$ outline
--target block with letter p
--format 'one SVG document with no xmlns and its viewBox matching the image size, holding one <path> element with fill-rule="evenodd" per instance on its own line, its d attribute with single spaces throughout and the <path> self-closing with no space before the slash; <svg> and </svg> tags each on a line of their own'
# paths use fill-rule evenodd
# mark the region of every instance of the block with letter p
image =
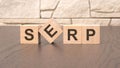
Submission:
<svg viewBox="0 0 120 68">
<path fill-rule="evenodd" d="M 46 40 L 50 43 L 52 43 L 62 32 L 62 30 L 59 24 L 54 22 L 56 21 L 52 19 L 51 19 L 41 27 L 39 31 L 40 32 L 42 36 L 44 36 Z"/>
<path fill-rule="evenodd" d="M 23 44 L 38 44 L 39 43 L 39 39 L 38 41 L 40 34 L 39 32 L 38 34 L 39 26 L 37 25 L 23 25 L 21 26 L 20 27 L 20 43 Z"/>
<path fill-rule="evenodd" d="M 82 44 L 100 44 L 100 25 L 82 25 Z"/>
</svg>

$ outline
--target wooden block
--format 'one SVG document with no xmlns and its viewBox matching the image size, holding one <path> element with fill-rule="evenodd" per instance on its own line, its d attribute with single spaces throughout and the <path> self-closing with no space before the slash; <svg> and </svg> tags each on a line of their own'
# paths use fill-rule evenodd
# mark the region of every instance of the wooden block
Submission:
<svg viewBox="0 0 120 68">
<path fill-rule="evenodd" d="M 41 27 L 39 31 L 40 32 L 42 36 L 44 36 L 46 40 L 50 43 L 52 43 L 62 32 L 62 30 L 59 24 L 54 21 L 56 20 L 51 19 Z"/>
<path fill-rule="evenodd" d="M 81 44 L 81 26 L 79 25 L 64 25 L 63 28 L 63 40 L 64 44 Z"/>
<path fill-rule="evenodd" d="M 38 44 L 38 39 L 39 41 L 38 34 L 40 37 L 40 34 L 38 32 L 38 26 L 36 25 L 22 25 L 24 26 L 20 26 L 20 43 L 23 44 Z"/>
<path fill-rule="evenodd" d="M 98 25 L 84 25 L 86 26 L 82 26 L 82 44 L 100 44 L 100 26 Z"/>
</svg>

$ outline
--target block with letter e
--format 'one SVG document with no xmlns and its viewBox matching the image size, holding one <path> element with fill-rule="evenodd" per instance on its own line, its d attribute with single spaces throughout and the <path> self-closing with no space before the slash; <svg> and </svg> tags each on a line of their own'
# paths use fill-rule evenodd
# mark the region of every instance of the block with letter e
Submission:
<svg viewBox="0 0 120 68">
<path fill-rule="evenodd" d="M 40 42 L 39 39 L 40 33 L 38 33 L 39 27 L 38 25 L 21 25 L 20 28 L 20 43 L 23 44 L 38 44 Z"/>
<path fill-rule="evenodd" d="M 44 38 L 50 43 L 52 43 L 62 32 L 61 26 L 57 23 L 56 22 L 54 19 L 49 19 L 51 20 L 47 20 L 49 21 L 47 22 L 41 27 L 39 31 Z"/>
</svg>

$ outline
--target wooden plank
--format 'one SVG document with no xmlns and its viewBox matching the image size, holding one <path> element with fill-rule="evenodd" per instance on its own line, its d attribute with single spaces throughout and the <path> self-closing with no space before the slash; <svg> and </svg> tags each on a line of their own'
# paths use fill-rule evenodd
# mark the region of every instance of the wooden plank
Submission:
<svg viewBox="0 0 120 68">
<path fill-rule="evenodd" d="M 101 27 L 100 33 L 101 41 L 100 39 L 101 43 L 99 44 L 94 44 L 96 45 L 91 44 L 91 45 L 86 44 L 82 45 L 67 45 L 63 44 L 62 39 L 63 39 L 62 35 L 58 38 L 55 40 L 55 44 L 48 44 L 44 38 L 42 36 L 41 40 L 41 44 L 39 45 L 34 46 L 33 44 L 31 45 L 27 45 L 25 46 L 20 44 L 19 41 L 19 35 L 20 33 L 19 28 L 18 26 L 12 27 L 14 26 L 0 26 L 0 68 L 38 68 L 120 68 L 120 31 L 120 27 Z"/>
</svg>

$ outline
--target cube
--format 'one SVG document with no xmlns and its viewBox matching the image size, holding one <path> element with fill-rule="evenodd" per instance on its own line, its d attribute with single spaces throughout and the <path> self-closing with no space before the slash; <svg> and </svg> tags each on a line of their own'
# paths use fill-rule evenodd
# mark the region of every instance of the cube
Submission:
<svg viewBox="0 0 120 68">
<path fill-rule="evenodd" d="M 66 44 L 81 44 L 82 43 L 81 38 L 82 40 L 81 36 L 82 37 L 81 33 L 82 29 L 81 31 L 81 25 L 64 25 L 63 28 L 63 33 L 64 31 L 63 36 L 63 43 Z"/>
<path fill-rule="evenodd" d="M 41 27 L 39 31 L 44 38 L 50 43 L 52 43 L 62 32 L 61 26 L 57 23 L 56 22 L 54 19 L 51 19 Z"/>
<path fill-rule="evenodd" d="M 36 25 L 24 25 L 20 26 L 20 43 L 23 44 L 38 44 L 40 42 L 38 41 L 39 37 L 37 36 L 40 36 L 40 33 L 38 33 L 38 26 Z"/>
<path fill-rule="evenodd" d="M 83 25 L 82 28 L 82 44 L 100 44 L 100 26 L 98 25 Z"/>
</svg>

